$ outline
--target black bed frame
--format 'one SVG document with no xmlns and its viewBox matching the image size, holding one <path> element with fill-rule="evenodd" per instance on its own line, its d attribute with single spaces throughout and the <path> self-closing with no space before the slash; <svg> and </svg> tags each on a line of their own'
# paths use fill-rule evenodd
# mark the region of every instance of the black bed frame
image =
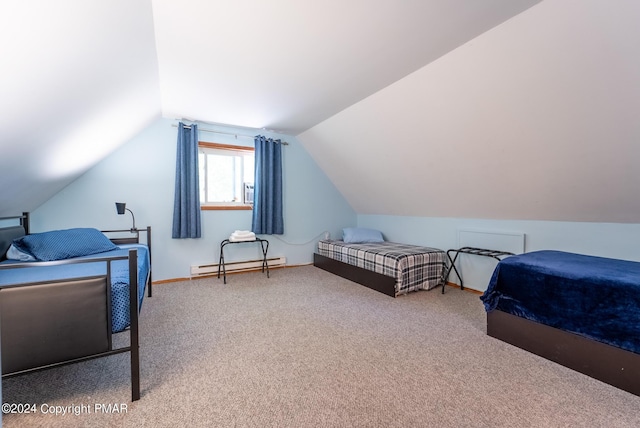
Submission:
<svg viewBox="0 0 640 428">
<path fill-rule="evenodd" d="M 106 320 L 97 320 L 89 313 L 90 325 L 80 325 L 74 333 L 65 335 L 55 331 L 54 323 L 47 324 L 45 319 L 38 324 L 43 331 L 43 338 L 53 334 L 56 339 L 63 337 L 57 347 L 58 340 L 36 344 L 25 343 L 19 327 L 14 330 L 2 323 L 2 352 L 23 352 L 29 354 L 26 362 L 20 362 L 21 369 L 2 374 L 2 378 L 15 376 L 78 362 L 129 352 L 131 381 L 132 401 L 140 400 L 139 312 L 138 296 L 137 250 L 131 249 L 128 256 L 90 259 L 86 262 L 107 261 L 107 276 L 101 276 L 3 287 L 1 292 L 10 303 L 33 302 L 27 296 L 26 300 L 22 295 L 26 294 L 37 295 L 40 300 L 62 295 L 80 299 L 89 298 L 101 305 L 96 299 L 102 299 L 102 305 L 106 296 L 107 305 L 105 313 L 94 317 L 102 316 Z M 129 290 L 130 310 L 129 345 L 113 349 L 111 327 L 110 282 L 110 261 L 129 260 Z M 151 258 L 151 227 L 144 229 L 103 231 L 107 233 L 121 233 L 132 232 L 135 236 L 110 238 L 115 244 L 140 243 L 140 232 L 146 231 L 146 242 Z M 0 218 L 0 220 L 18 219 L 28 235 L 29 231 L 29 214 L 24 212 L 22 216 Z M 55 316 L 67 316 L 87 319 L 86 315 L 79 316 L 64 309 L 54 309 Z M 48 265 L 59 265 L 77 263 L 77 261 L 64 261 L 44 262 Z M 152 296 L 151 281 L 151 264 L 149 265 L 148 296 Z M 65 341 L 65 336 L 76 345 L 70 348 Z M 28 332 L 29 324 L 25 323 L 22 332 Z M 82 344 L 78 345 L 77 334 L 81 334 Z M 11 311 L 20 318 L 20 309 Z M 19 355 L 11 357 L 13 361 L 18 361 Z M 29 311 L 23 311 L 27 317 L 32 316 Z M 78 291 L 85 295 L 77 296 Z M 44 360 L 47 364 L 37 363 Z"/>
<path fill-rule="evenodd" d="M 640 354 L 629 351 L 529 320 L 498 310 L 494 310 L 487 313 L 487 335 L 498 339 L 611 385 L 640 397 Z"/>
<path fill-rule="evenodd" d="M 390 277 L 379 273 L 355 266 L 314 253 L 314 266 L 322 269 L 377 291 L 392 297 L 396 296 L 396 278 Z"/>
</svg>

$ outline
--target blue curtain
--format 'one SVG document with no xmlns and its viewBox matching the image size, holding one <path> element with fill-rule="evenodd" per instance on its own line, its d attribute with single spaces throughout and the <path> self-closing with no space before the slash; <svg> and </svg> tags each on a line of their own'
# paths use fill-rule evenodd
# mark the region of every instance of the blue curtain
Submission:
<svg viewBox="0 0 640 428">
<path fill-rule="evenodd" d="M 201 238 L 201 216 L 199 196 L 198 157 L 198 138 L 197 125 L 193 124 L 187 127 L 181 121 L 178 126 L 175 188 L 173 222 L 172 238 Z"/>
<path fill-rule="evenodd" d="M 281 140 L 268 139 L 263 136 L 255 136 L 255 167 L 254 200 L 252 224 L 252 231 L 257 234 L 284 234 L 283 211 L 282 182 Z"/>
</svg>

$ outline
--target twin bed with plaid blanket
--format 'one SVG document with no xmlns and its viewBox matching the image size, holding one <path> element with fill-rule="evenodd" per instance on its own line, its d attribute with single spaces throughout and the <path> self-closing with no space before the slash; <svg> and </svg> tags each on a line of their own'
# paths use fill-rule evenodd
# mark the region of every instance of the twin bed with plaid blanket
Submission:
<svg viewBox="0 0 640 428">
<path fill-rule="evenodd" d="M 417 290 L 428 290 L 442 284 L 446 266 L 446 253 L 439 249 L 389 242 L 348 244 L 341 241 L 320 240 L 318 244 L 318 254 L 325 257 L 383 275 L 395 279 L 395 296 Z"/>
</svg>

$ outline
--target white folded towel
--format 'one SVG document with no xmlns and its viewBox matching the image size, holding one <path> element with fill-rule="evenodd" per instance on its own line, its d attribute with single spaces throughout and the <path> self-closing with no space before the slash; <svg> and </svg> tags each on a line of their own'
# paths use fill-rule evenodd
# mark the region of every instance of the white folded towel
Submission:
<svg viewBox="0 0 640 428">
<path fill-rule="evenodd" d="M 251 241 L 255 241 L 256 239 L 255 237 L 241 238 L 234 237 L 232 234 L 229 239 L 230 242 L 238 242 Z"/>
<path fill-rule="evenodd" d="M 237 230 L 231 234 L 229 240 L 230 242 L 234 242 L 253 241 L 257 238 L 254 232 L 248 231 L 239 231 Z"/>
<path fill-rule="evenodd" d="M 247 230 L 236 230 L 232 233 L 237 237 L 246 236 L 251 236 L 255 237 L 255 233 L 251 231 Z"/>
</svg>

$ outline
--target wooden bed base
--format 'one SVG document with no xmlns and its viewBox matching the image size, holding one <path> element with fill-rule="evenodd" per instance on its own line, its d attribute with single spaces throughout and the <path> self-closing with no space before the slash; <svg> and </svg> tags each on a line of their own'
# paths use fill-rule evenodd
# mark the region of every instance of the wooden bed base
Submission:
<svg viewBox="0 0 640 428">
<path fill-rule="evenodd" d="M 625 350 L 572 333 L 561 330 L 497 310 L 487 312 L 487 335 L 498 339 L 616 387 L 640 397 L 640 354 Z"/>
<path fill-rule="evenodd" d="M 314 266 L 315 266 L 327 271 L 392 297 L 395 297 L 396 278 L 386 276 L 373 271 L 368 270 L 339 261 L 314 253 Z"/>
</svg>

